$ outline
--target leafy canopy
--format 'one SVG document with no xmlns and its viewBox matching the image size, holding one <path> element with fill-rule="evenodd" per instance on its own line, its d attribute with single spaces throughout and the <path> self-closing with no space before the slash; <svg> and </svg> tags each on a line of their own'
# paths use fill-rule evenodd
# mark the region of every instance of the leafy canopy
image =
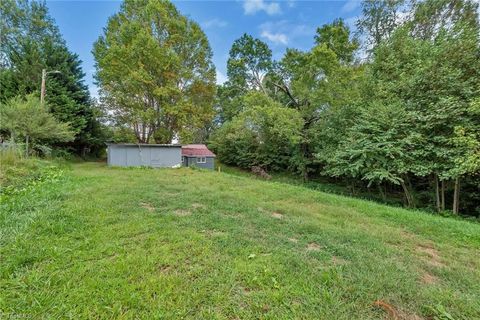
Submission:
<svg viewBox="0 0 480 320">
<path fill-rule="evenodd" d="M 197 23 L 180 14 L 173 4 L 168 1 L 156 0 L 144 0 L 138 1 L 126 0 L 122 5 L 119 13 L 110 18 L 104 33 L 95 43 L 93 51 L 96 62 L 96 78 L 101 89 L 101 93 L 104 104 L 113 114 L 117 122 L 127 125 L 133 130 L 139 142 L 149 142 L 152 137 L 157 142 L 170 143 L 175 136 L 186 142 L 192 139 L 192 134 L 213 118 L 213 100 L 215 92 L 215 70 L 211 60 L 212 54 L 207 38 Z"/>
</svg>

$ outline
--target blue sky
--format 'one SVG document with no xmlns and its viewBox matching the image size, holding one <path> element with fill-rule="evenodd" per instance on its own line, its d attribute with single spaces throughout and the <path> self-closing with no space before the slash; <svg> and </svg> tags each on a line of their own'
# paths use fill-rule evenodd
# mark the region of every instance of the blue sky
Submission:
<svg viewBox="0 0 480 320">
<path fill-rule="evenodd" d="M 360 11 L 360 0 L 332 1 L 305 1 L 293 0 L 271 1 L 259 0 L 233 1 L 173 1 L 179 10 L 185 15 L 199 23 L 208 37 L 214 54 L 213 60 L 217 69 L 217 82 L 222 83 L 226 77 L 226 63 L 231 44 L 245 32 L 265 41 L 271 47 L 275 59 L 279 59 L 287 47 L 308 50 L 312 45 L 316 28 L 339 17 L 344 18 L 347 23 L 352 26 Z M 118 12 L 121 1 L 72 1 L 47 1 L 47 5 L 71 51 L 77 53 L 82 61 L 87 83 L 93 96 L 96 96 L 96 88 L 93 83 L 94 61 L 91 52 L 92 46 L 96 39 L 101 35 L 109 17 Z"/>
</svg>

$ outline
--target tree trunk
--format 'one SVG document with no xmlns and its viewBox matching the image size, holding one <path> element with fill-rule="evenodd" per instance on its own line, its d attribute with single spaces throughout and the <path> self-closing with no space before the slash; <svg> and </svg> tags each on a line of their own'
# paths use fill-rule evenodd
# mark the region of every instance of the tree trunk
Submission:
<svg viewBox="0 0 480 320">
<path fill-rule="evenodd" d="M 302 142 L 301 146 L 302 158 L 302 167 L 303 181 L 306 182 L 309 180 L 308 169 L 308 163 L 307 165 L 308 157 L 308 147 L 307 143 L 303 142 Z"/>
<path fill-rule="evenodd" d="M 381 196 L 383 201 L 385 202 L 387 198 L 386 195 L 386 194 L 383 188 L 382 189 L 382 185 L 381 183 L 379 184 L 378 185 L 379 192 Z"/>
<path fill-rule="evenodd" d="M 25 146 L 25 155 L 27 159 L 29 156 L 29 137 L 30 136 L 26 135 Z"/>
<path fill-rule="evenodd" d="M 416 207 L 416 202 L 415 200 L 413 191 L 414 189 L 412 185 L 408 175 L 406 175 L 405 178 L 405 180 L 408 184 L 408 188 L 410 197 L 411 207 L 414 208 Z"/>
<path fill-rule="evenodd" d="M 452 210 L 454 214 L 458 214 L 459 212 L 459 207 L 460 189 L 460 184 L 459 177 L 457 177 L 456 179 L 455 177 L 454 191 L 453 206 Z"/>
<path fill-rule="evenodd" d="M 441 210 L 444 211 L 445 209 L 445 182 L 443 179 L 441 182 Z"/>
<path fill-rule="evenodd" d="M 412 206 L 413 201 L 412 198 L 410 191 L 409 191 L 407 186 L 404 181 L 401 181 L 401 185 L 403 189 L 407 203 L 407 207 L 411 208 Z"/>
<path fill-rule="evenodd" d="M 441 210 L 440 190 L 439 183 L 438 174 L 434 174 L 435 185 L 436 203 L 437 212 L 440 212 Z"/>
</svg>

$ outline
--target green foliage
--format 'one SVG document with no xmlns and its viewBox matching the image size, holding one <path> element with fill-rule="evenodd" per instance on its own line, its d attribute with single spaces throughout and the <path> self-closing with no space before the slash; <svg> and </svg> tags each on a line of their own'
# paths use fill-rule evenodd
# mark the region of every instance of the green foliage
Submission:
<svg viewBox="0 0 480 320">
<path fill-rule="evenodd" d="M 29 148 L 28 144 L 32 142 L 56 142 L 71 141 L 75 138 L 69 124 L 58 121 L 33 94 L 27 95 L 26 100 L 20 97 L 13 98 L 6 103 L 1 105 L 0 116 L 2 120 L 0 124 L 0 130 L 9 131 L 13 141 L 17 138 L 25 139 L 26 147 L 26 153 L 28 156 Z"/>
<path fill-rule="evenodd" d="M 355 51 L 358 49 L 359 45 L 358 40 L 350 38 L 350 32 L 348 28 L 342 19 L 337 19 L 333 23 L 324 25 L 320 28 L 317 28 L 317 33 L 315 37 L 315 42 L 318 44 L 326 44 L 328 49 L 332 50 L 337 56 L 341 62 L 346 63 L 351 63 L 353 60 Z"/>
<path fill-rule="evenodd" d="M 299 142 L 302 120 L 298 111 L 286 108 L 261 93 L 253 92 L 241 98 L 244 106 L 244 111 L 240 113 L 231 120 L 223 125 L 214 135 L 210 141 L 210 145 L 222 162 L 239 165 L 244 168 L 249 168 L 256 166 L 277 170 L 287 168 L 293 146 Z"/>
<path fill-rule="evenodd" d="M 83 82 L 84 74 L 81 68 L 81 62 L 76 54 L 69 51 L 56 25 L 49 15 L 46 4 L 42 2 L 5 0 L 0 3 L 0 12 L 2 17 L 0 25 L 2 63 L 0 67 L 0 81 L 2 85 L 0 91 L 0 101 L 4 102 L 16 96 L 39 92 L 43 68 L 49 71 L 57 70 L 61 72 L 46 75 L 46 102 L 50 111 L 58 121 L 70 123 L 71 128 L 75 133 L 75 140 L 70 143 L 62 143 L 57 146 L 70 149 L 80 153 L 89 148 L 93 150 L 103 143 L 102 133 L 96 118 L 95 109 L 92 107 L 87 86 Z"/>
<path fill-rule="evenodd" d="M 118 124 L 130 126 L 139 142 L 149 142 L 151 138 L 160 143 L 170 143 L 174 137 L 179 136 L 183 143 L 193 139 L 193 133 L 213 118 L 212 104 L 215 91 L 215 70 L 211 60 L 212 54 L 207 38 L 197 23 L 180 14 L 171 2 L 159 0 L 149 0 L 137 1 L 127 0 L 122 4 L 120 12 L 110 18 L 104 34 L 96 42 L 93 50 L 97 71 L 96 77 L 101 88 L 102 102 L 112 113 Z"/>
<path fill-rule="evenodd" d="M 40 183 L 44 181 L 55 179 L 60 173 L 60 167 L 58 162 L 43 160 L 34 157 L 26 159 L 16 149 L 10 148 L 8 149 L 1 149 L 0 154 L 0 202 L 4 201 L 12 195 L 21 193 L 25 194 Z"/>
<path fill-rule="evenodd" d="M 462 126 L 455 127 L 453 141 L 454 145 L 459 151 L 456 158 L 454 159 L 456 174 L 467 174 L 474 175 L 480 173 L 480 98 L 476 98 L 476 100 L 472 101 L 470 108 L 467 111 L 468 116 L 468 121 L 464 122 Z"/>
<path fill-rule="evenodd" d="M 338 112 L 342 112 L 352 107 L 352 103 L 358 98 L 358 79 L 362 69 L 352 64 L 354 52 L 358 45 L 355 39 L 350 39 L 350 32 L 340 19 L 329 25 L 325 25 L 317 31 L 316 44 L 308 53 L 289 49 L 278 65 L 275 75 L 271 78 L 274 85 L 285 96 L 288 106 L 299 111 L 303 119 L 302 138 L 297 147 L 293 159 L 294 167 L 305 179 L 315 170 L 316 162 L 314 152 L 325 154 L 328 142 L 332 144 L 333 140 L 317 140 L 320 126 L 327 125 L 329 117 Z M 328 131 L 342 128 L 328 127 Z"/>
<path fill-rule="evenodd" d="M 229 78 L 229 85 L 233 86 L 239 91 L 244 92 L 247 90 L 260 90 L 266 93 L 266 90 L 264 84 L 264 77 L 270 70 L 272 66 L 272 53 L 267 44 L 258 39 L 254 38 L 248 34 L 244 34 L 238 39 L 234 41 L 229 54 L 229 58 L 227 62 L 227 74 Z"/>
<path fill-rule="evenodd" d="M 306 180 L 319 175 L 324 175 L 361 188 L 377 187 L 386 202 L 387 195 L 395 198 L 403 191 L 406 204 L 410 206 L 417 204 L 443 211 L 452 204 L 453 212 L 457 214 L 459 199 L 465 202 L 461 211 L 473 215 L 480 209 L 473 193 L 478 192 L 479 156 L 479 124 L 478 98 L 480 91 L 480 77 L 478 5 L 472 1 L 422 1 L 407 3 L 402 0 L 368 0 L 363 2 L 357 37 L 352 37 L 349 29 L 341 19 L 317 29 L 314 48 L 307 51 L 288 49 L 280 61 L 271 62 L 271 52 L 266 45 L 246 35 L 233 43 L 228 82 L 220 88 L 217 100 L 220 123 L 226 122 L 218 131 L 216 145 L 221 145 L 220 138 L 236 130 L 242 131 L 236 137 L 243 135 L 236 145 L 240 149 L 225 151 L 223 161 L 245 167 L 258 157 L 254 136 L 235 121 L 249 108 L 244 97 L 249 92 L 260 90 L 286 108 L 297 111 L 302 120 L 299 137 L 288 152 L 271 153 L 271 158 L 284 159 L 273 168 L 288 167 Z M 357 51 L 359 45 L 357 38 L 365 40 L 364 52 L 360 55 Z M 368 58 L 361 62 L 354 59 L 366 53 Z M 235 146 L 229 139 L 225 146 Z M 460 183 L 465 192 L 460 195 Z M 245 85 L 234 86 L 235 82 Z"/>
<path fill-rule="evenodd" d="M 408 11 L 402 11 L 403 7 L 405 7 L 405 0 L 364 0 L 362 3 L 362 16 L 358 19 L 356 24 L 358 29 L 358 33 L 364 37 L 365 45 L 368 50 L 371 51 L 381 44 L 382 41 L 388 39 L 395 29 L 407 19 Z"/>
</svg>

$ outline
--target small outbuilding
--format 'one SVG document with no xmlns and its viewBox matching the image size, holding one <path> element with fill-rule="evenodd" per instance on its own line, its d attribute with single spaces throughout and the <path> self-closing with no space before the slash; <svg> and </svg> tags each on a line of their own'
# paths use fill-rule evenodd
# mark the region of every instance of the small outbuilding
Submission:
<svg viewBox="0 0 480 320">
<path fill-rule="evenodd" d="M 215 161 L 215 154 L 208 149 L 206 145 L 202 144 L 190 144 L 182 146 L 182 164 L 187 167 L 194 166 L 201 168 L 214 169 Z"/>
<path fill-rule="evenodd" d="M 126 143 L 124 144 L 108 144 L 107 154 L 109 166 L 119 166 L 126 167 L 130 166 L 137 167 L 141 166 L 156 167 L 181 167 L 182 148 L 181 145 L 169 144 L 136 144 Z"/>
</svg>

